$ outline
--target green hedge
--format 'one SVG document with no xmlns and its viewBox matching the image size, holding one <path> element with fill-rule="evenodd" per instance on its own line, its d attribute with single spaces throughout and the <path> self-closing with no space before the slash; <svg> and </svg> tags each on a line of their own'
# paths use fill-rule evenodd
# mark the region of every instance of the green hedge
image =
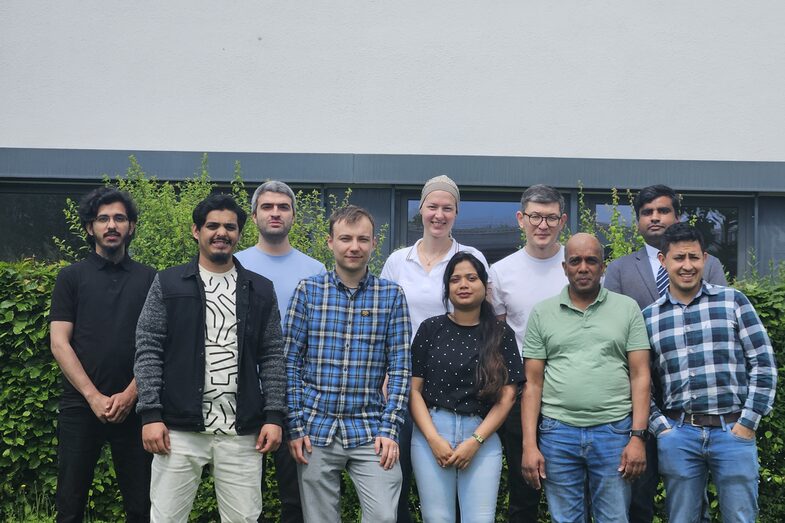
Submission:
<svg viewBox="0 0 785 523">
<path fill-rule="evenodd" d="M 56 483 L 55 449 L 56 445 L 55 422 L 57 399 L 60 387 L 56 385 L 59 373 L 48 347 L 48 327 L 49 297 L 59 266 L 38 264 L 27 261 L 19 263 L 4 263 L 0 264 L 0 324 L 0 435 L 0 475 L 5 479 L 0 486 L 0 514 L 6 522 L 17 518 L 26 501 L 32 506 L 38 497 L 48 497 Z"/>
<path fill-rule="evenodd" d="M 0 487 L 0 521 L 36 521 L 50 517 L 56 477 L 56 403 L 59 392 L 59 373 L 49 350 L 47 318 L 51 291 L 56 274 L 62 265 L 24 261 L 12 263 L 0 263 L 0 373 L 0 477 L 5 478 Z M 774 414 L 764 419 L 758 432 L 761 469 L 760 500 L 762 523 L 785 522 L 785 454 L 783 450 L 785 430 L 785 380 L 780 380 Z M 781 377 L 785 357 L 785 274 L 773 279 L 757 278 L 737 283 L 738 287 L 750 297 L 767 327 L 777 352 Z M 110 459 L 105 454 L 96 471 L 89 507 L 93 520 L 117 521 L 122 518 L 121 506 Z M 217 519 L 209 481 L 204 481 L 192 515 L 195 521 L 213 521 Z M 263 511 L 269 521 L 278 521 L 280 508 L 274 479 L 269 469 Z M 342 507 L 346 522 L 356 520 L 359 509 L 356 497 L 349 483 L 345 481 Z M 500 510 L 506 503 L 506 495 L 500 494 Z"/>
<path fill-rule="evenodd" d="M 753 278 L 747 281 L 737 282 L 736 286 L 751 300 L 766 327 L 774 347 L 778 369 L 777 393 L 772 414 L 763 419 L 757 432 L 759 456 L 761 467 L 760 500 L 760 522 L 777 523 L 785 521 L 785 341 L 785 270 L 780 270 L 774 278 Z"/>
</svg>

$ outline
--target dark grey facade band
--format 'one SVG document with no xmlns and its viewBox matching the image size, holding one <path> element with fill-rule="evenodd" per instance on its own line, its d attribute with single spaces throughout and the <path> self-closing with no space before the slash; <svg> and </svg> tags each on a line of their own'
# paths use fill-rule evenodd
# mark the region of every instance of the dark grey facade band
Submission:
<svg viewBox="0 0 785 523">
<path fill-rule="evenodd" d="M 579 180 L 587 189 L 638 188 L 655 183 L 662 183 L 683 191 L 739 193 L 744 192 L 785 193 L 785 162 L 602 159 L 423 155 L 208 152 L 211 178 L 217 182 L 228 182 L 233 178 L 235 161 L 240 161 L 245 181 L 259 181 L 269 178 L 283 179 L 290 183 L 352 185 L 404 185 L 421 186 L 424 181 L 437 174 L 448 174 L 461 188 L 498 189 L 520 188 L 533 183 L 545 183 L 567 189 L 577 187 Z M 124 173 L 128 166 L 128 156 L 134 155 L 148 174 L 163 180 L 176 180 L 192 176 L 201 163 L 202 152 L 63 149 L 0 148 L 0 179 L 98 180 L 105 174 L 113 176 Z"/>
</svg>

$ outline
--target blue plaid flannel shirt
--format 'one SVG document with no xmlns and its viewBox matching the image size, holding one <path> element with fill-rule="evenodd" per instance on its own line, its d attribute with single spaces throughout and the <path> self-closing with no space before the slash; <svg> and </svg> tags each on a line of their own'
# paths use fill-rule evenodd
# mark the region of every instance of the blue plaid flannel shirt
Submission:
<svg viewBox="0 0 785 523">
<path fill-rule="evenodd" d="M 770 340 L 760 319 L 746 296 L 734 288 L 711 285 L 704 282 L 695 298 L 686 306 L 674 300 L 669 292 L 645 309 L 643 313 L 651 344 L 654 376 L 662 385 L 664 409 L 681 411 L 691 414 L 706 414 L 717 415 L 741 412 L 739 423 L 755 431 L 761 418 L 772 410 L 777 378 L 777 369 Z M 649 428 L 655 434 L 672 427 L 668 420 L 652 400 Z"/>
<path fill-rule="evenodd" d="M 294 439 L 308 435 L 314 446 L 330 445 L 338 430 L 344 448 L 353 448 L 371 443 L 378 435 L 398 441 L 398 435 L 408 404 L 410 373 L 410 320 L 404 293 L 398 284 L 367 274 L 354 293 L 341 282 L 334 271 L 301 280 L 289 304 L 284 338 L 286 354 L 288 418 L 289 438 Z M 385 375 L 389 376 L 387 401 L 381 393 Z"/>
</svg>

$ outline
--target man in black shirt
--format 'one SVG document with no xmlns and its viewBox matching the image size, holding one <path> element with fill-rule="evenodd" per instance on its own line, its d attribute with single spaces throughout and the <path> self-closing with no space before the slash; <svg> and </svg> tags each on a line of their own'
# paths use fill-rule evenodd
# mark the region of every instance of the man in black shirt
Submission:
<svg viewBox="0 0 785 523">
<path fill-rule="evenodd" d="M 131 260 L 127 252 L 138 218 L 136 207 L 128 194 L 107 186 L 88 193 L 80 203 L 79 214 L 89 242 L 94 248 L 85 259 L 61 270 L 54 286 L 50 314 L 51 350 L 64 376 L 58 419 L 58 479 L 56 497 L 57 522 L 82 521 L 95 466 L 103 444 L 109 442 L 128 521 L 149 521 L 150 508 L 149 493 L 151 455 L 145 452 L 142 445 L 140 419 L 133 409 L 137 395 L 133 367 L 136 323 L 155 273 L 154 269 Z"/>
</svg>

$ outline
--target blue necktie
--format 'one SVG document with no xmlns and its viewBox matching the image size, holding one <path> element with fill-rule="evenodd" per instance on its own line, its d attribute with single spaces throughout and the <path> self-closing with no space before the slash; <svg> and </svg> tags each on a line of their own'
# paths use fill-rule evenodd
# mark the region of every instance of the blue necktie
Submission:
<svg viewBox="0 0 785 523">
<path fill-rule="evenodd" d="M 666 271 L 661 264 L 656 276 L 656 287 L 659 295 L 663 296 L 669 284 L 669 279 L 668 275 Z"/>
</svg>

